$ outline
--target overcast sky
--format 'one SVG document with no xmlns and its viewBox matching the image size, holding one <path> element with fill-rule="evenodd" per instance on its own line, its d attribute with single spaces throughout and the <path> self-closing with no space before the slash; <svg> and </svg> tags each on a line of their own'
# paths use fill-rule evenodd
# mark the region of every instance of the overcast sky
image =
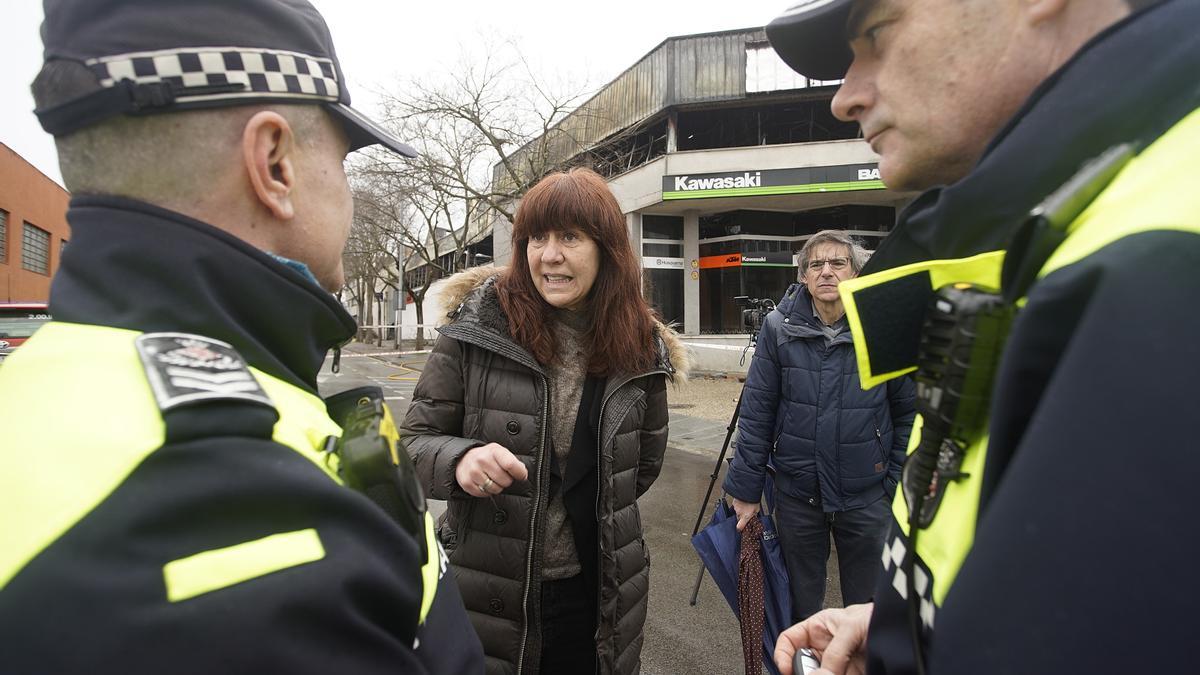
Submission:
<svg viewBox="0 0 1200 675">
<path fill-rule="evenodd" d="M 421 74 L 443 70 L 456 61 L 461 45 L 468 45 L 486 33 L 516 39 L 534 69 L 556 73 L 572 82 L 606 84 L 667 37 L 764 25 L 789 4 L 787 0 L 732 2 L 728 0 L 691 0 L 687 2 L 661 2 L 653 0 L 610 0 L 606 2 L 438 0 L 415 2 L 399 0 L 312 0 L 328 21 L 356 107 L 370 114 L 373 110 L 372 91 Z M 5 95 L 0 111 L 0 140 L 56 181 L 61 181 L 51 138 L 42 131 L 33 114 L 29 86 L 41 65 L 41 45 L 38 31 L 42 16 L 41 3 L 34 0 L 8 0 L 4 9 L 4 68 L 0 68 L 0 89 Z"/>
</svg>

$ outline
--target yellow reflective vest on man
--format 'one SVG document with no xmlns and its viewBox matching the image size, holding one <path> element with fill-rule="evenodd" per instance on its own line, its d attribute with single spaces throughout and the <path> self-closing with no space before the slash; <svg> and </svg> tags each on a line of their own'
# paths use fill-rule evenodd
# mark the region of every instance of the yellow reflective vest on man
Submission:
<svg viewBox="0 0 1200 675">
<path fill-rule="evenodd" d="M 919 531 L 913 560 L 908 504 L 901 489 L 895 494 L 893 532 L 881 556 L 882 570 L 869 637 L 869 673 L 916 673 L 913 639 L 918 636 L 929 673 L 1114 672 L 1140 664 L 1156 642 L 1185 643 L 1194 622 L 1194 560 L 1200 553 L 1200 523 L 1189 506 L 1200 461 L 1195 419 L 1200 406 L 1200 184 L 1191 168 L 1200 152 L 1200 112 L 1194 110 L 1139 147 L 1069 224 L 1065 239 L 1039 260 L 1030 287 L 1015 303 L 1019 310 L 995 378 L 989 424 L 970 443 L 957 479 L 949 482 L 931 525 Z M 1006 257 L 1036 255 L 1035 246 L 905 264 L 844 282 L 840 288 L 854 332 L 859 336 L 859 369 L 865 387 L 914 372 L 921 317 L 935 290 L 960 283 L 1000 293 Z M 971 227 L 969 221 L 952 222 L 942 211 L 939 233 Z M 910 452 L 920 444 L 920 418 L 910 441 Z M 945 207 L 946 194 L 923 198 Z"/>
<path fill-rule="evenodd" d="M 249 673 L 482 672 L 482 655 L 425 513 L 408 530 L 371 499 L 350 488 L 339 450 L 346 434 L 314 386 L 326 349 L 347 339 L 354 324 L 332 297 L 279 262 L 205 224 L 144 203 L 109 197 L 75 197 L 71 204 L 72 246 L 54 282 L 51 303 L 56 317 L 0 366 L 0 528 L 0 673 Z"/>
</svg>

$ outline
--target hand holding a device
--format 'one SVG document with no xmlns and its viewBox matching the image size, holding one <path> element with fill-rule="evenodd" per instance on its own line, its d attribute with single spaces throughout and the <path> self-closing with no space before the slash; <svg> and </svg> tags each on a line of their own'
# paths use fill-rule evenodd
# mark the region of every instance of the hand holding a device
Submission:
<svg viewBox="0 0 1200 675">
<path fill-rule="evenodd" d="M 819 668 L 809 671 L 815 675 L 863 675 L 866 671 L 866 638 L 873 607 L 872 602 L 843 608 L 826 609 L 789 628 L 780 635 L 776 645 L 774 657 L 782 675 L 805 675 L 793 669 L 798 652 L 806 648 L 811 650 L 821 663 Z"/>
</svg>

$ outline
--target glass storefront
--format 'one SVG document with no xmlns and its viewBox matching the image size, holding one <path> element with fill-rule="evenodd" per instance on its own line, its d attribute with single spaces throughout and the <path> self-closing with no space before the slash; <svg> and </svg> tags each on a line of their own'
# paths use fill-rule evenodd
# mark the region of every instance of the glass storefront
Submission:
<svg viewBox="0 0 1200 675">
<path fill-rule="evenodd" d="M 684 320 L 684 284 L 686 269 L 683 251 L 683 218 L 674 216 L 644 215 L 642 221 L 643 295 L 647 301 L 658 313 L 662 321 L 667 324 L 677 324 L 682 327 Z"/>
<path fill-rule="evenodd" d="M 778 302 L 790 284 L 796 282 L 798 270 L 794 258 L 810 235 L 825 229 L 845 229 L 859 233 L 859 238 L 867 248 L 873 248 L 894 222 L 895 212 L 892 207 L 844 205 L 830 208 L 796 213 L 741 210 L 702 216 L 699 221 L 699 321 L 701 334 L 736 334 L 749 332 L 741 323 L 742 307 L 733 298 L 741 296 Z M 683 217 L 645 214 L 642 218 L 643 294 L 665 322 L 684 323 L 684 282 L 693 270 L 683 254 Z"/>
<path fill-rule="evenodd" d="M 643 269 L 643 294 L 647 301 L 658 313 L 663 323 L 683 325 L 684 319 L 684 301 L 683 296 L 684 270 L 666 269 Z"/>
<path fill-rule="evenodd" d="M 796 281 L 798 270 L 793 259 L 809 236 L 824 229 L 845 229 L 881 233 L 891 226 L 895 211 L 890 207 L 860 206 L 849 205 L 797 213 L 769 212 L 742 210 L 709 215 L 700 218 L 700 330 L 701 334 L 724 334 L 749 332 L 741 323 L 741 307 L 736 304 L 733 297 L 741 296 L 778 302 L 790 284 Z M 869 249 L 879 241 L 877 237 L 859 237 Z"/>
<path fill-rule="evenodd" d="M 762 266 L 739 264 L 735 266 L 700 269 L 700 326 L 702 334 L 724 334 L 749 332 L 741 323 L 741 307 L 733 300 L 737 296 L 747 296 L 753 299 L 766 299 L 777 302 L 796 277 L 796 268 L 790 264 Z"/>
</svg>

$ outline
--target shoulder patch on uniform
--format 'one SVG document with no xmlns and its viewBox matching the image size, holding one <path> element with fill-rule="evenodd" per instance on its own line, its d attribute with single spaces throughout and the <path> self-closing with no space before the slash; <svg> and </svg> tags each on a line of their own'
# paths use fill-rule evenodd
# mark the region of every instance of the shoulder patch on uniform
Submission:
<svg viewBox="0 0 1200 675">
<path fill-rule="evenodd" d="M 147 333 L 137 338 L 135 344 L 144 366 L 148 380 L 160 408 L 164 412 L 183 405 L 214 400 L 242 400 L 273 407 L 272 402 L 249 370 L 244 360 L 230 344 L 198 335 L 179 333 Z"/>
</svg>

